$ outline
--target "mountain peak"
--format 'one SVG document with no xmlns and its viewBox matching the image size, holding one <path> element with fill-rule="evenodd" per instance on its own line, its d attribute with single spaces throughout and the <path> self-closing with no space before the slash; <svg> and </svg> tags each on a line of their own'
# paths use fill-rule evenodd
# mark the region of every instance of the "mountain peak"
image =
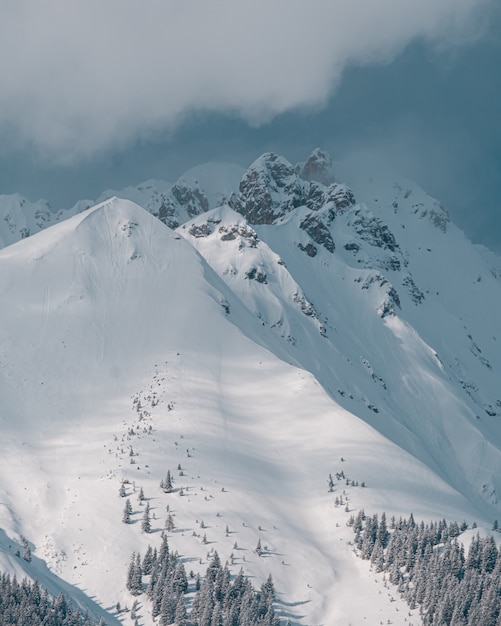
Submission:
<svg viewBox="0 0 501 626">
<path fill-rule="evenodd" d="M 333 170 L 333 164 L 331 156 L 326 152 L 318 148 L 314 149 L 305 163 L 299 163 L 296 167 L 296 171 L 303 180 L 308 181 L 315 181 L 327 186 L 335 182 L 335 178 Z"/>
<path fill-rule="evenodd" d="M 215 549 L 234 575 L 240 568 L 257 583 L 272 574 L 278 593 L 277 607 L 297 625 L 391 622 L 402 626 L 421 609 L 408 611 L 384 578 L 372 574 L 354 559 L 350 513 L 368 511 L 367 522 L 383 509 L 390 516 L 476 521 L 483 534 L 501 511 L 501 418 L 499 326 L 501 295 L 497 260 L 471 245 L 435 200 L 409 181 L 387 180 L 360 166 L 352 174 L 337 162 L 335 176 L 355 189 L 334 181 L 331 156 L 317 148 L 305 162 L 294 166 L 282 156 L 266 152 L 245 171 L 223 164 L 206 164 L 187 173 L 174 183 L 154 180 L 120 191 L 108 191 L 99 204 L 48 216 L 54 226 L 0 251 L 0 392 L 2 399 L 0 450 L 0 568 L 38 576 L 46 562 L 57 590 L 65 580 L 94 596 L 103 607 L 132 605 L 124 568 L 130 554 L 157 547 L 166 528 L 170 545 L 193 570 L 188 593 L 194 595 L 196 574 L 201 574 Z M 23 214 L 31 225 L 35 206 L 18 196 L 0 199 L 0 227 L 18 239 Z M 135 505 L 127 522 L 123 517 L 124 494 L 132 499 L 135 489 L 149 501 Z M 33 563 L 13 554 L 20 535 L 33 547 Z M 173 494 L 159 488 L 167 471 L 173 475 Z M 145 626 L 154 626 L 147 600 L 141 610 Z M 151 506 L 151 534 L 138 518 Z M 118 624 L 125 614 L 117 610 L 107 623 Z"/>
<path fill-rule="evenodd" d="M 310 156 L 307 162 L 294 167 L 285 158 L 272 153 L 266 153 L 253 162 L 241 179 L 238 198 L 234 204 L 235 208 L 252 224 L 272 224 L 295 209 L 303 206 L 313 211 L 317 211 L 332 201 L 336 209 L 340 210 L 355 204 L 354 195 L 346 187 L 333 182 L 332 161 L 328 154 L 317 149 Z"/>
</svg>

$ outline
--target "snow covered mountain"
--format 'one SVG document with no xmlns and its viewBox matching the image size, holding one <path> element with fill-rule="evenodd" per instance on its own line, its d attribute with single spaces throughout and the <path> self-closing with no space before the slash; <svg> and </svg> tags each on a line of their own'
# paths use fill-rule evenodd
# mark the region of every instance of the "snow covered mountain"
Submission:
<svg viewBox="0 0 501 626">
<path fill-rule="evenodd" d="M 139 185 L 117 190 L 110 189 L 103 192 L 97 200 L 81 200 L 69 209 L 55 211 L 46 200 L 32 202 L 18 194 L 0 195 L 0 249 L 29 236 L 115 196 L 130 200 L 137 203 L 173 229 L 192 217 L 222 204 L 227 201 L 237 192 L 240 179 L 245 170 L 239 166 L 232 164 L 223 164 L 214 162 L 194 167 L 173 183 L 160 180 L 148 180 Z"/>
<path fill-rule="evenodd" d="M 214 164 L 192 170 L 174 184 L 156 181 L 103 195 L 102 202 L 88 209 L 88 201 L 57 215 L 40 202 L 34 208 L 19 197 L 0 198 L 3 221 L 0 272 L 2 323 L 0 330 L 0 390 L 2 398 L 0 453 L 0 569 L 39 578 L 54 594 L 65 589 L 94 616 L 113 624 L 129 618 L 115 606 L 131 606 L 133 599 L 125 585 L 130 554 L 158 544 L 169 517 L 169 543 L 190 570 L 203 573 L 215 550 L 235 575 L 241 567 L 259 586 L 271 572 L 277 592 L 276 611 L 296 625 L 420 622 L 417 610 L 411 610 L 353 552 L 352 531 L 345 525 L 352 511 L 365 510 L 427 520 L 447 518 L 490 529 L 501 510 L 501 364 L 500 335 L 501 285 L 495 259 L 472 245 L 450 220 L 446 211 L 412 182 L 371 177 L 334 163 L 319 149 L 297 167 L 278 155 L 265 154 L 246 170 Z M 122 485 L 133 505 L 132 524 L 123 524 Z M 152 509 L 152 533 L 140 532 L 146 503 Z M 166 494 L 159 486 L 168 469 L 174 477 L 174 491 Z M 152 624 L 148 601 L 141 596 L 141 624 Z M 29 562 L 15 555 L 24 546 L 32 548 Z M 333 493 L 328 490 L 329 474 L 338 476 Z"/>
</svg>

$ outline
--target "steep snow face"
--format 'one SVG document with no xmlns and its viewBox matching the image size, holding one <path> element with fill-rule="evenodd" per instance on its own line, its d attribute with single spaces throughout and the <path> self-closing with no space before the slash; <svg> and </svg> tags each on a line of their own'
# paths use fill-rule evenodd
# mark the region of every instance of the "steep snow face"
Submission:
<svg viewBox="0 0 501 626">
<path fill-rule="evenodd" d="M 273 329 L 282 337 L 294 344 L 301 333 L 303 325 L 312 325 L 314 332 L 322 334 L 324 330 L 313 306 L 306 298 L 301 288 L 291 276 L 281 258 L 259 239 L 255 231 L 242 216 L 227 206 L 213 210 L 183 225 L 177 230 L 192 243 L 246 306 L 263 324 Z"/>
<path fill-rule="evenodd" d="M 224 284 L 211 272 L 196 252 L 179 236 L 132 202 L 112 198 L 49 229 L 0 251 L 0 290 L 4 303 L 2 332 L 2 344 L 7 354 L 25 340 L 27 346 L 11 364 L 4 362 L 3 375 L 18 391 L 17 402 L 20 406 L 35 390 L 39 400 L 36 416 L 24 411 L 30 419 L 47 419 L 52 423 L 60 412 L 64 420 L 68 410 L 78 411 L 93 402 L 103 373 L 97 365 L 106 369 L 118 385 L 135 379 L 135 363 L 140 372 L 156 358 L 158 347 L 175 341 L 176 336 L 193 334 L 192 323 L 203 337 L 206 318 L 213 316 L 206 308 L 212 306 L 225 317 L 225 306 Z M 62 366 L 68 377 L 63 394 L 59 381 L 52 375 L 45 376 L 45 369 L 52 372 L 55 362 Z M 184 306 L 187 302 L 196 309 L 197 320 L 187 318 Z M 86 336 L 85 351 L 71 338 Z M 43 360 L 32 361 L 31 349 L 44 355 Z M 199 351 L 204 351 L 204 341 L 200 337 L 196 342 Z M 206 299 L 207 305 L 197 304 L 197 298 Z M 20 319 L 30 330 L 23 333 Z"/>
<path fill-rule="evenodd" d="M 501 405 L 497 383 L 501 365 L 497 344 L 497 321 L 491 312 L 501 306 L 499 285 L 475 249 L 454 226 L 440 204 L 406 181 L 358 184 L 354 193 L 343 186 L 348 202 L 338 203 L 331 195 L 336 186 L 317 185 L 319 205 L 307 207 L 308 185 L 295 174 L 303 166 L 292 167 L 285 159 L 268 154 L 257 160 L 243 178 L 236 208 L 254 224 L 253 228 L 228 212 L 208 214 L 181 228 L 212 266 L 264 324 L 280 328 L 284 320 L 288 345 L 273 349 L 281 357 L 285 348 L 289 359 L 312 372 L 335 398 L 429 465 L 486 511 L 498 505 L 501 439 L 496 422 Z M 321 340 L 301 321 L 299 332 L 285 311 L 299 292 L 320 325 Z M 267 278 L 276 274 L 276 252 L 290 281 L 277 290 Z M 457 276 L 465 272 L 481 299 L 476 302 Z M 251 229 L 251 245 L 244 245 L 240 234 Z M 270 296 L 274 303 L 271 316 L 267 314 Z M 488 470 L 480 460 L 489 457 Z M 355 196 L 367 201 L 356 204 Z"/>
</svg>

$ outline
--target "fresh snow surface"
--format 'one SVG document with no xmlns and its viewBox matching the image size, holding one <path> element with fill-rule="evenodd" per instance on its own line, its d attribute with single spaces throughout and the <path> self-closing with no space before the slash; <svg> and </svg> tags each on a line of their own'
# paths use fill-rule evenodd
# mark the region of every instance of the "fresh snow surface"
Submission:
<svg viewBox="0 0 501 626">
<path fill-rule="evenodd" d="M 54 593 L 63 589 L 97 618 L 105 611 L 107 624 L 128 623 L 129 617 L 114 608 L 133 605 L 124 583 L 131 552 L 159 545 L 168 505 L 176 526 L 168 541 L 190 571 L 204 573 L 213 550 L 217 550 L 223 563 L 233 555 L 232 574 L 243 568 L 257 588 L 271 572 L 277 592 L 277 612 L 295 624 L 341 626 L 349 624 L 420 624 L 419 617 L 353 551 L 349 516 L 360 509 L 426 521 L 445 518 L 489 528 L 499 511 L 501 440 L 496 412 L 500 366 L 498 319 L 492 312 L 501 309 L 500 286 L 483 257 L 445 217 L 441 209 L 416 186 L 354 178 L 351 184 L 359 205 L 338 213 L 328 227 L 337 246 L 333 254 L 320 245 L 314 258 L 303 252 L 309 236 L 301 227 L 308 210 L 300 206 L 272 225 L 252 225 L 226 205 L 197 216 L 173 231 L 130 200 L 112 198 L 0 251 L 2 322 L 0 329 L 0 392 L 2 397 L 0 453 L 0 569 L 37 578 Z M 382 219 L 399 244 L 393 252 L 370 242 L 368 226 Z M 154 516 L 152 534 L 140 533 L 143 506 L 136 497 L 141 486 Z M 121 523 L 125 500 L 117 495 L 123 479 L 134 510 L 132 525 Z M 328 493 L 327 476 L 341 472 L 366 488 L 337 483 L 334 493 Z M 200 184 L 212 198 L 216 192 L 198 171 L 185 176 L 186 185 Z M 31 564 L 14 555 L 24 536 L 32 545 Z M 174 493 L 164 494 L 158 485 L 169 469 L 174 477 Z M 392 285 L 401 304 L 382 316 Z M 152 625 L 143 594 L 140 624 Z M 348 511 L 334 504 L 336 495 L 348 500 Z M 259 539 L 265 550 L 260 558 L 254 551 Z"/>
</svg>

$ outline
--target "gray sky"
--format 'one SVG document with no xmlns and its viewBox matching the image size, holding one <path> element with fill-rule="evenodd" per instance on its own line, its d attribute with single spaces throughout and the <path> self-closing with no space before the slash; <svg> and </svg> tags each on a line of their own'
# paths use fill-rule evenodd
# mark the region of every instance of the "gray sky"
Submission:
<svg viewBox="0 0 501 626">
<path fill-rule="evenodd" d="M 277 150 L 292 161 L 303 160 L 314 146 L 328 149 L 336 160 L 356 151 L 369 150 L 376 159 L 395 164 L 443 201 L 455 220 L 471 238 L 501 252 L 501 124 L 498 105 L 501 100 L 501 17 L 495 0 L 321 0 L 308 3 L 291 0 L 190 2 L 113 0 L 70 3 L 63 0 L 20 0 L 15 3 L 0 1 L 0 193 L 20 192 L 33 200 L 44 196 L 58 209 L 85 197 L 95 198 L 106 188 L 136 184 L 150 177 L 173 179 L 186 169 L 207 160 L 228 160 L 247 165 L 264 151 Z"/>
</svg>

